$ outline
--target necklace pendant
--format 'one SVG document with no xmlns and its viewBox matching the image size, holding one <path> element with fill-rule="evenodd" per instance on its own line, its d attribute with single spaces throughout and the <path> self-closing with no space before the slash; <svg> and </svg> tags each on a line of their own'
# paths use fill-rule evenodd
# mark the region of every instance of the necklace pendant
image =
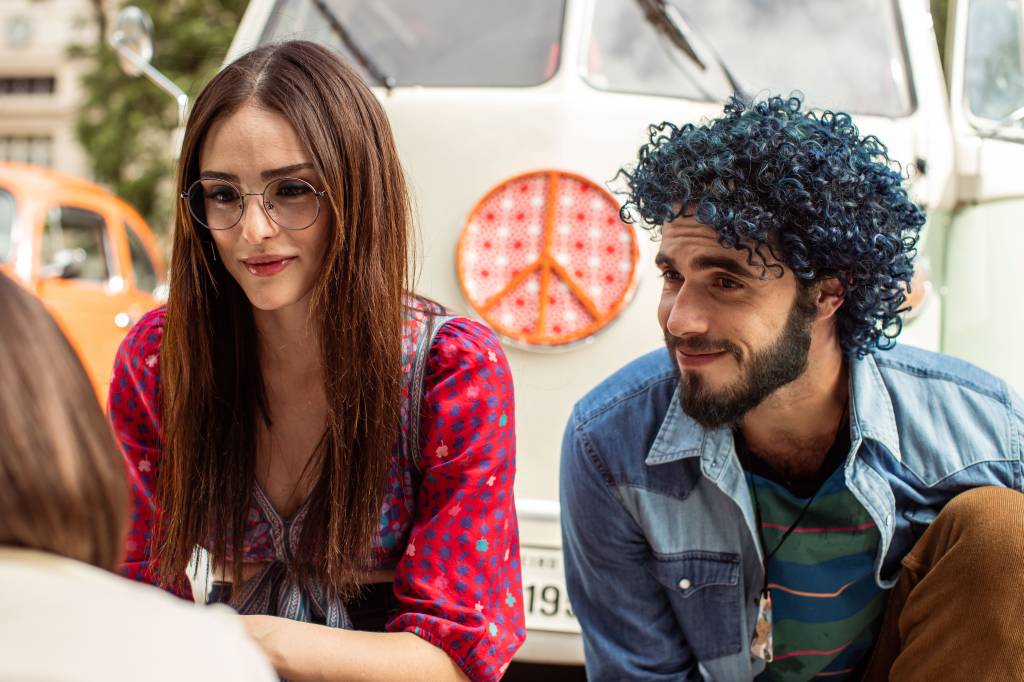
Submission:
<svg viewBox="0 0 1024 682">
<path fill-rule="evenodd" d="M 772 606 L 770 590 L 765 589 L 761 594 L 758 604 L 758 613 L 755 628 L 755 633 L 751 645 L 751 653 L 754 657 L 765 660 L 767 664 L 773 661 L 772 613 Z"/>
</svg>

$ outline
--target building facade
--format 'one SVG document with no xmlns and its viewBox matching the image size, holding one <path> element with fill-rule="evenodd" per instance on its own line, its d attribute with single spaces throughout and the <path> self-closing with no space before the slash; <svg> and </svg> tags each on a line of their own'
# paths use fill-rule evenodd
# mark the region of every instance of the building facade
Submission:
<svg viewBox="0 0 1024 682">
<path fill-rule="evenodd" d="M 79 82 L 80 75 L 88 65 L 84 60 L 71 58 L 67 51 L 75 44 L 88 45 L 98 39 L 94 3 L 89 0 L 3 0 L 0 4 L 0 160 L 25 162 L 47 166 L 81 177 L 89 176 L 86 154 L 76 140 L 75 130 L 77 110 L 82 94 Z"/>
</svg>

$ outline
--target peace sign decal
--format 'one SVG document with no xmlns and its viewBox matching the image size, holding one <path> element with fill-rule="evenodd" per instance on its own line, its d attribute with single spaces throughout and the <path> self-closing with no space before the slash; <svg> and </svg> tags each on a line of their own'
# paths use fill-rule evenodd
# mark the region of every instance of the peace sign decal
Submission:
<svg viewBox="0 0 1024 682">
<path fill-rule="evenodd" d="M 616 200 L 600 186 L 581 176 L 561 171 L 541 171 L 517 176 L 495 187 L 472 209 L 459 241 L 456 265 L 461 288 L 468 302 L 499 334 L 524 345 L 555 347 L 585 339 L 609 323 L 622 311 L 635 289 L 639 251 L 634 229 L 621 221 Z"/>
</svg>

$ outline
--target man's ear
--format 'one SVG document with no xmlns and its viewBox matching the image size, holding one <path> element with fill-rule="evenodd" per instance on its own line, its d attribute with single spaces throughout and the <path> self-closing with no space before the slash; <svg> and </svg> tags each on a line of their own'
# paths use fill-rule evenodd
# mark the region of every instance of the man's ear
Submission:
<svg viewBox="0 0 1024 682">
<path fill-rule="evenodd" d="M 830 277 L 819 281 L 816 285 L 818 290 L 815 302 L 818 312 L 818 319 L 827 319 L 835 315 L 845 300 L 845 289 L 839 279 L 834 277 Z"/>
</svg>

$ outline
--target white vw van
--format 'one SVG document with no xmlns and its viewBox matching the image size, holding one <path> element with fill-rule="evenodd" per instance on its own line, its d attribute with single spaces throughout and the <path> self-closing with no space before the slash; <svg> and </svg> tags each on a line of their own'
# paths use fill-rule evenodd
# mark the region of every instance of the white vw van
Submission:
<svg viewBox="0 0 1024 682">
<path fill-rule="evenodd" d="M 1024 0 L 951 0 L 948 89 L 944 81 L 927 0 L 485 0 L 251 0 L 227 60 L 261 44 L 300 36 L 334 47 L 361 69 L 389 114 L 418 209 L 421 291 L 463 313 L 485 320 L 505 338 L 518 396 L 518 501 L 529 636 L 519 660 L 574 664 L 582 662 L 579 628 L 565 594 L 560 545 L 557 469 L 562 431 L 572 405 L 583 393 L 630 359 L 663 343 L 655 315 L 659 286 L 652 263 L 654 248 L 647 235 L 617 220 L 618 199 L 605 188 L 620 166 L 633 160 L 650 123 L 695 121 L 720 114 L 723 101 L 737 85 L 748 94 L 803 92 L 809 105 L 851 112 L 864 133 L 876 133 L 910 175 L 912 193 L 931 215 L 922 244 L 914 306 L 900 340 L 964 357 L 1024 388 L 1024 313 L 1020 272 L 1024 246 Z"/>
</svg>

